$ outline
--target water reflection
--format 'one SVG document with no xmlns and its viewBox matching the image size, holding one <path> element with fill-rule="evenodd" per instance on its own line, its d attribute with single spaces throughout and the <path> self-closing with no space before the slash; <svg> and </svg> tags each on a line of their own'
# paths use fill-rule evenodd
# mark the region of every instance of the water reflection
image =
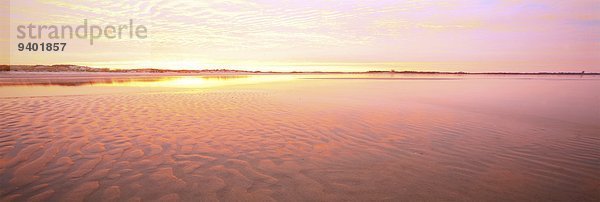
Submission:
<svg viewBox="0 0 600 202">
<path fill-rule="evenodd" d="M 124 75 L 87 75 L 83 76 L 77 75 L 30 75 L 22 74 L 20 75 L 8 75 L 9 77 L 0 77 L 0 98 L 16 97 L 57 96 L 75 95 L 102 94 L 124 93 L 173 91 L 177 90 L 214 88 L 223 86 L 242 85 L 246 85 L 291 80 L 293 77 L 289 75 L 209 75 L 187 76 L 146 76 Z"/>
<path fill-rule="evenodd" d="M 593 75 L 587 76 L 535 75 L 463 75 L 431 74 L 301 74 L 255 75 L 228 75 L 164 76 L 116 75 L 57 75 L 15 74 L 13 75 L 0 75 L 0 88 L 14 86 L 57 86 L 66 87 L 89 86 L 105 86 L 154 87 L 185 88 L 200 88 L 241 84 L 250 84 L 275 81 L 282 81 L 294 79 L 354 79 L 363 80 L 367 79 L 372 80 L 428 80 L 432 81 L 439 80 L 485 79 L 498 79 L 527 80 L 531 79 L 540 80 L 599 80 L 600 76 Z"/>
<path fill-rule="evenodd" d="M 51 77 L 45 78 L 7 78 L 0 80 L 0 87 L 19 86 L 64 86 L 68 87 L 87 86 L 108 86 L 143 87 L 162 87 L 185 88 L 194 88 L 211 87 L 227 85 L 244 84 L 249 84 L 274 81 L 279 81 L 291 79 L 291 76 L 279 76 L 237 75 L 212 75 L 208 76 L 173 76 L 151 77 L 85 77 L 81 78 L 77 77 L 65 77 L 55 78 Z"/>
<path fill-rule="evenodd" d="M 168 91 L 215 88 L 225 86 L 246 85 L 295 80 L 301 82 L 322 82 L 326 80 L 345 83 L 351 82 L 368 83 L 379 85 L 377 82 L 386 82 L 390 84 L 394 82 L 403 82 L 403 85 L 409 85 L 413 82 L 424 82 L 436 86 L 439 82 L 450 81 L 457 84 L 463 84 L 469 82 L 460 82 L 470 80 L 476 81 L 499 80 L 549 80 L 553 81 L 564 80 L 591 81 L 595 82 L 600 81 L 600 76 L 587 76 L 583 77 L 575 76 L 533 75 L 514 75 L 510 76 L 498 75 L 434 75 L 422 74 L 417 75 L 407 74 L 274 74 L 224 75 L 142 75 L 120 74 L 38 74 L 34 73 L 28 74 L 9 74 L 0 74 L 0 98 L 15 97 L 46 96 L 127 93 Z M 376 82 L 371 82 L 366 80 L 380 80 Z"/>
<path fill-rule="evenodd" d="M 101 84 L 109 84 L 109 85 L 126 83 L 129 82 L 156 82 L 161 80 L 161 78 L 82 78 L 84 79 L 78 78 L 61 79 L 51 78 L 45 79 L 13 79 L 6 81 L 0 82 L 0 86 L 74 86 L 89 86 Z"/>
</svg>

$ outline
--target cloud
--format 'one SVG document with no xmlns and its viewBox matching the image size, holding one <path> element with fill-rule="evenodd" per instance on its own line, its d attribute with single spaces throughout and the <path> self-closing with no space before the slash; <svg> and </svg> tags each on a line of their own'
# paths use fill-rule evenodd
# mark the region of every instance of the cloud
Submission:
<svg viewBox="0 0 600 202">
<path fill-rule="evenodd" d="M 187 59 L 201 61 L 222 61 L 236 63 L 251 60 L 258 61 L 262 64 L 291 61 L 314 61 L 337 62 L 351 61 L 364 62 L 374 61 L 381 62 L 459 62 L 483 64 L 497 61 L 526 63 L 535 66 L 551 66 L 547 64 L 582 65 L 591 68 L 600 68 L 600 62 L 597 55 L 599 38 L 600 6 L 595 0 L 578 0 L 574 1 L 540 0 L 527 1 L 517 0 L 461 0 L 451 1 L 415 0 L 398 1 L 394 0 L 368 1 L 358 0 L 339 1 L 327 0 L 253 0 L 154 0 L 144 1 L 122 0 L 92 1 L 66 0 L 11 1 L 11 20 L 15 23 L 78 24 L 85 18 L 97 24 L 123 23 L 131 18 L 149 27 L 150 36 L 147 40 L 134 43 L 102 41 L 95 48 L 75 47 L 79 50 L 91 51 L 105 56 L 107 61 L 113 57 L 120 59 L 119 54 L 134 50 L 153 55 L 152 59 L 165 61 Z M 77 55 L 75 60 L 79 61 L 87 56 Z M 125 48 L 118 49 L 122 44 L 127 44 Z M 143 54 L 135 60 L 143 60 Z M 53 58 L 39 57 L 49 61 Z"/>
</svg>

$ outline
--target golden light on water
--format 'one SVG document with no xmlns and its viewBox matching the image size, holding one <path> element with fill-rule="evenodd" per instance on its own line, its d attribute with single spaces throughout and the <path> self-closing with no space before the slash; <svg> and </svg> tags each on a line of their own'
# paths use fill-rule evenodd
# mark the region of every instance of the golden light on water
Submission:
<svg viewBox="0 0 600 202">
<path fill-rule="evenodd" d="M 112 93 L 156 92 L 166 88 L 174 90 L 199 89 L 219 88 L 219 87 L 243 85 L 266 84 L 288 81 L 299 78 L 298 75 L 224 75 L 168 76 L 153 76 L 149 77 L 140 75 L 133 77 L 86 77 L 62 79 L 49 77 L 47 78 L 27 78 L 11 79 L 8 81 L 0 82 L 0 97 L 44 96 L 63 95 L 105 94 Z"/>
<path fill-rule="evenodd" d="M 222 75 L 220 76 L 181 76 L 163 77 L 148 79 L 133 79 L 117 81 L 92 83 L 90 85 L 97 86 L 129 87 L 150 87 L 154 88 L 158 87 L 169 88 L 207 88 L 224 86 L 256 84 L 291 80 L 295 77 L 291 75 L 264 76 L 246 75 L 242 76 L 238 75 Z"/>
<path fill-rule="evenodd" d="M 37 78 L 33 78 L 26 76 L 19 78 L 13 78 L 0 81 L 0 97 L 59 96 L 122 93 L 157 92 L 166 89 L 170 91 L 218 88 L 222 87 L 231 86 L 231 87 L 253 85 L 268 85 L 310 77 L 318 77 L 326 75 L 306 75 L 296 74 L 292 75 L 272 74 L 232 75 L 222 74 L 224 75 L 190 75 L 186 76 L 174 75 L 156 75 L 152 76 L 144 75 L 127 76 L 119 75 L 108 76 L 104 75 L 89 75 L 85 77 L 56 77 L 49 75 Z"/>
</svg>

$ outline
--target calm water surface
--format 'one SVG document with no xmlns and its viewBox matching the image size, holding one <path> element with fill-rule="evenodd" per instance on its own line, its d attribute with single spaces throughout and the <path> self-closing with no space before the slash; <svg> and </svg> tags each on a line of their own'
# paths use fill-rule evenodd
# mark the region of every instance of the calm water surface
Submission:
<svg viewBox="0 0 600 202">
<path fill-rule="evenodd" d="M 174 76 L 78 74 L 2 74 L 0 79 L 0 198 L 7 201 L 40 200 L 62 201 L 67 200 L 167 200 L 178 201 L 216 200 L 343 201 L 353 200 L 470 201 L 600 201 L 600 76 L 486 76 L 365 74 L 273 75 L 220 75 Z"/>
</svg>

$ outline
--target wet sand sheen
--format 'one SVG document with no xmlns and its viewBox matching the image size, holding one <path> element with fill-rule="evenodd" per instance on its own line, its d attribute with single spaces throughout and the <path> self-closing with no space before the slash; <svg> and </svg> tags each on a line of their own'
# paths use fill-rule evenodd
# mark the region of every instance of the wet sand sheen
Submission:
<svg viewBox="0 0 600 202">
<path fill-rule="evenodd" d="M 523 87 L 545 87 L 549 81 L 413 80 L 299 79 L 275 83 L 227 86 L 207 89 L 163 90 L 156 92 L 141 92 L 72 96 L 22 97 L 0 99 L 0 198 L 5 201 L 88 200 L 168 200 L 201 201 L 224 200 L 280 201 L 365 200 L 475 201 L 488 200 L 596 201 L 600 198 L 600 128 L 597 122 L 600 118 L 599 96 L 597 92 L 579 93 L 573 89 L 597 89 L 598 81 L 561 81 L 560 88 L 550 85 L 557 96 L 542 99 L 548 106 L 538 104 L 539 93 L 527 94 Z M 592 101 L 562 111 L 562 95 L 571 99 Z M 494 90 L 495 95 L 481 94 L 480 89 L 507 88 L 508 83 L 511 91 Z"/>
</svg>

